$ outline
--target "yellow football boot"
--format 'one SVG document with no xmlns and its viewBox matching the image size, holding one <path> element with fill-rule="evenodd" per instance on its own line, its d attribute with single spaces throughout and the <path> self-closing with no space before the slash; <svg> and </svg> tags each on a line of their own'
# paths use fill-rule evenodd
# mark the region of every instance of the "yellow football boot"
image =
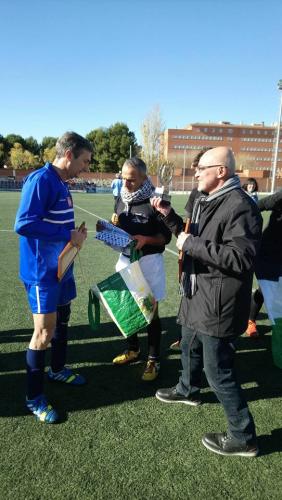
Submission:
<svg viewBox="0 0 282 500">
<path fill-rule="evenodd" d="M 142 380 L 145 381 L 154 381 L 158 376 L 160 368 L 160 363 L 154 360 L 148 360 L 146 366 L 145 370 L 142 376 Z"/>
<path fill-rule="evenodd" d="M 119 365 L 123 365 L 131 362 L 138 359 L 140 352 L 140 350 L 136 351 L 128 350 L 124 351 L 124 352 L 113 359 L 113 364 Z"/>
</svg>

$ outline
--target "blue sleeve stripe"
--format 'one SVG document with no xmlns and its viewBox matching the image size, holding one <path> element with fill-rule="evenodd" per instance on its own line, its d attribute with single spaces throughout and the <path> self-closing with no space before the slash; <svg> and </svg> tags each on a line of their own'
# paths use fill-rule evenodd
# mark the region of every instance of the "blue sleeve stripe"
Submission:
<svg viewBox="0 0 282 500">
<path fill-rule="evenodd" d="M 74 213 L 74 212 L 73 208 L 69 208 L 71 209 L 63 210 L 49 210 L 48 213 L 57 214 L 62 214 L 71 212 Z"/>
<path fill-rule="evenodd" d="M 34 287 L 36 288 L 36 292 L 37 304 L 38 314 L 41 314 L 41 306 L 40 301 L 39 288 L 38 286 Z"/>
</svg>

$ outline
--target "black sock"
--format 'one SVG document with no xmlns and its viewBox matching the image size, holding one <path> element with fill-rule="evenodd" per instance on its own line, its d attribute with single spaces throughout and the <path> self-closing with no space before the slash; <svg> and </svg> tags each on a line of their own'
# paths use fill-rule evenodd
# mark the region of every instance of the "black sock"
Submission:
<svg viewBox="0 0 282 500">
<path fill-rule="evenodd" d="M 159 317 L 155 318 L 154 318 L 147 328 L 148 336 L 148 358 L 159 362 L 160 352 L 161 330 L 161 322 Z"/>
<path fill-rule="evenodd" d="M 27 399 L 34 399 L 43 393 L 44 382 L 44 378 L 45 356 L 46 350 L 35 350 L 28 348 L 26 354 L 27 376 Z"/>
</svg>

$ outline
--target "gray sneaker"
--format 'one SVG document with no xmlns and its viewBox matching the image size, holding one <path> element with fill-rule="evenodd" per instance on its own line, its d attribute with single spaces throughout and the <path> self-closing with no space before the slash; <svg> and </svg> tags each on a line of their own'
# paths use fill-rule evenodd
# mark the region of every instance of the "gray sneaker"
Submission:
<svg viewBox="0 0 282 500">
<path fill-rule="evenodd" d="M 210 433 L 203 436 L 202 442 L 205 447 L 211 451 L 218 454 L 226 456 L 233 456 L 254 457 L 258 455 L 259 449 L 256 440 L 254 440 L 248 443 L 242 443 L 236 440 L 232 437 L 225 433 Z"/>
<path fill-rule="evenodd" d="M 185 396 L 177 392 L 176 387 L 171 387 L 173 388 L 169 388 L 159 389 L 156 393 L 156 398 L 161 401 L 165 403 L 181 403 L 186 404 L 192 406 L 198 406 L 201 404 L 201 400 L 198 397 L 194 396 L 185 397 Z"/>
</svg>

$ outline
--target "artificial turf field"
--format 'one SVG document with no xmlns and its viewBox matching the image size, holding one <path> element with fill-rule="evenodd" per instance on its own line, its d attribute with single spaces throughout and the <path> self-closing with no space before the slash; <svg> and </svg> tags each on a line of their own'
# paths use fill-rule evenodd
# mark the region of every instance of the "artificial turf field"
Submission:
<svg viewBox="0 0 282 500">
<path fill-rule="evenodd" d="M 142 361 L 130 366 L 118 367 L 112 365 L 111 359 L 124 349 L 124 340 L 103 311 L 101 329 L 94 334 L 89 329 L 87 316 L 88 286 L 112 274 L 117 254 L 93 238 L 97 217 L 108 218 L 112 214 L 112 195 L 74 194 L 77 222 L 85 221 L 90 232 L 76 267 L 78 297 L 73 303 L 69 337 L 68 362 L 88 378 L 88 384 L 81 388 L 46 383 L 46 392 L 51 402 L 60 412 L 63 421 L 57 425 L 44 425 L 25 412 L 25 351 L 32 333 L 32 320 L 22 284 L 18 279 L 18 248 L 17 237 L 12 230 L 20 194 L 0 192 L 0 418 L 0 499 L 106 499 L 166 499 L 282 499 L 281 455 L 282 447 L 282 371 L 273 366 L 271 355 L 271 330 L 265 313 L 261 314 L 259 322 L 260 337 L 256 339 L 241 337 L 238 342 L 237 365 L 239 378 L 248 399 L 257 427 L 261 452 L 257 458 L 223 457 L 210 452 L 200 443 L 204 432 L 222 431 L 227 428 L 223 410 L 203 379 L 203 405 L 195 408 L 184 405 L 165 405 L 153 397 L 157 388 L 173 386 L 179 377 L 180 357 L 167 348 L 178 335 L 178 327 L 175 322 L 179 301 L 177 290 L 177 256 L 173 253 L 165 252 L 168 298 L 160 305 L 160 314 L 163 319 L 162 364 L 161 374 L 155 382 L 147 384 L 140 380 L 146 357 L 146 335 L 141 333 Z M 185 196 L 173 196 L 173 204 L 179 213 L 184 213 Z M 175 237 L 168 247 L 176 252 Z"/>
</svg>

